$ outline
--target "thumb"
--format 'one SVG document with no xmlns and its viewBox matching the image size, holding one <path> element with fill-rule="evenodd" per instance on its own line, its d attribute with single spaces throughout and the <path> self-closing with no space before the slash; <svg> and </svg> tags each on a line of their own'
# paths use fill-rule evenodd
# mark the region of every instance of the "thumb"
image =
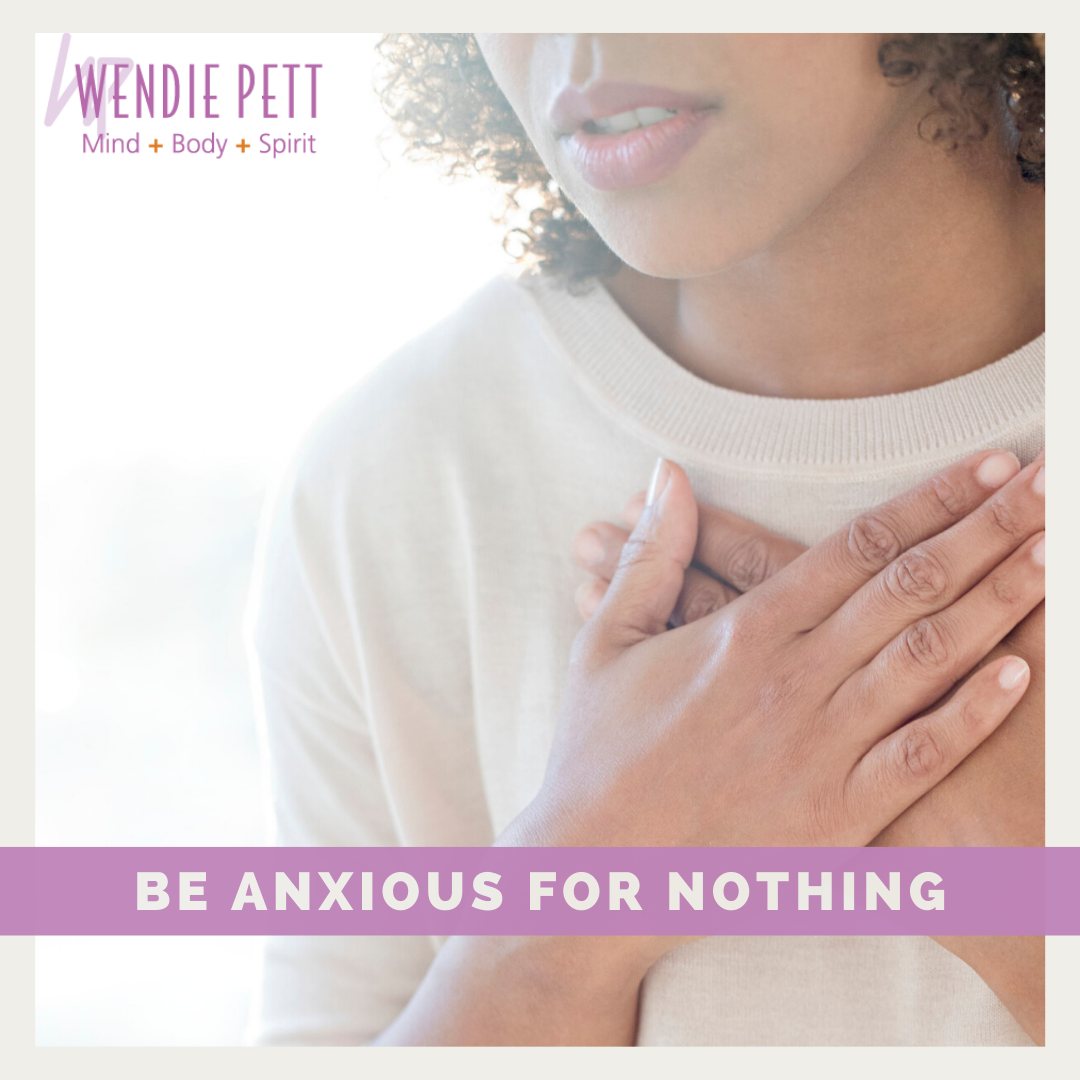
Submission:
<svg viewBox="0 0 1080 1080">
<path fill-rule="evenodd" d="M 696 500 L 687 476 L 678 465 L 661 458 L 657 461 L 650 484 L 645 508 L 622 550 L 619 563 L 603 601 L 594 618 L 600 638 L 608 648 L 623 649 L 665 630 L 679 596 L 697 541 L 698 513 Z"/>
</svg>

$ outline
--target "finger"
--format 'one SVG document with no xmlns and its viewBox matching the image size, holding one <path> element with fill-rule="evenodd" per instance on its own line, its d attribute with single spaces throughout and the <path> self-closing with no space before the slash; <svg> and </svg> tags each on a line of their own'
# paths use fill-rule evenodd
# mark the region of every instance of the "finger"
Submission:
<svg viewBox="0 0 1080 1080">
<path fill-rule="evenodd" d="M 910 626 L 879 653 L 868 666 L 855 674 L 837 693 L 833 703 L 864 730 L 870 744 L 899 723 L 935 702 L 992 650 L 1017 625 L 1043 600 L 1045 593 L 1045 535 L 1039 533 L 949 608 Z M 884 714 L 880 703 L 889 703 Z"/>
<path fill-rule="evenodd" d="M 689 481 L 681 467 L 660 458 L 654 471 L 647 507 L 623 548 L 618 567 L 604 598 L 590 622 L 590 644 L 601 658 L 620 652 L 642 640 L 665 630 L 683 585 L 686 571 L 690 564 L 697 535 L 697 505 Z"/>
<path fill-rule="evenodd" d="M 806 550 L 805 546 L 781 536 L 731 512 L 699 503 L 699 534 L 694 561 L 743 593 L 757 585 L 792 561 Z M 632 529 L 644 505 L 644 493 L 638 493 L 623 508 L 623 519 Z"/>
<path fill-rule="evenodd" d="M 1044 465 L 1036 464 L 1028 467 L 954 526 L 905 551 L 813 631 L 811 636 L 828 654 L 842 656 L 848 666 L 844 676 L 863 666 L 905 627 L 954 603 L 1029 537 L 1043 529 L 1045 522 Z"/>
<path fill-rule="evenodd" d="M 1028 666 L 1020 657 L 1007 657 L 974 673 L 950 700 L 933 712 L 912 721 L 875 744 L 857 764 L 848 777 L 846 793 L 854 816 L 880 831 L 940 781 L 997 728 L 1022 697 L 1031 678 Z"/>
<path fill-rule="evenodd" d="M 698 569 L 692 567 L 687 570 L 683 588 L 670 621 L 675 626 L 684 625 L 710 615 L 739 596 L 738 591 Z M 582 583 L 575 592 L 575 602 L 582 617 L 586 621 L 593 615 L 606 594 L 609 583 L 597 576 Z"/>
<path fill-rule="evenodd" d="M 574 540 L 572 550 L 574 558 L 578 565 L 593 575 L 609 582 L 614 575 L 623 546 L 630 535 L 628 531 L 606 522 L 594 522 L 579 531 Z"/>
<path fill-rule="evenodd" d="M 694 622 L 711 614 L 730 603 L 741 594 L 729 585 L 692 566 L 686 574 L 683 588 L 679 596 L 671 621 L 674 625 L 679 626 Z"/>
<path fill-rule="evenodd" d="M 691 622 L 727 603 L 742 591 L 746 591 L 772 575 L 804 551 L 805 547 L 726 511 L 699 504 L 699 529 L 695 560 L 711 573 L 695 573 L 689 588 L 684 589 L 675 613 L 689 611 L 693 617 L 682 616 L 682 621 Z M 592 522 L 578 532 L 573 543 L 573 553 L 576 563 L 591 574 L 608 582 L 612 579 L 622 548 L 631 533 L 609 522 Z M 629 502 L 623 513 L 625 519 L 636 523 L 644 504 L 643 493 Z M 716 582 L 716 576 L 729 584 Z"/>
<path fill-rule="evenodd" d="M 623 520 L 629 529 L 633 529 L 636 525 L 645 507 L 646 501 L 646 491 L 641 491 L 634 495 L 623 508 L 622 515 Z"/>
<path fill-rule="evenodd" d="M 608 583 L 598 578 L 590 578 L 579 586 L 575 593 L 575 602 L 583 620 L 588 621 L 596 611 L 603 599 L 608 587 Z"/>
<path fill-rule="evenodd" d="M 723 509 L 702 505 L 699 509 L 699 528 L 695 560 L 739 591 L 746 592 L 760 584 L 791 562 L 806 550 L 804 546 Z"/>
<path fill-rule="evenodd" d="M 1021 466 L 1013 454 L 1000 451 L 984 451 L 948 468 L 904 494 L 860 516 L 822 542 L 811 548 L 770 580 L 758 602 L 768 605 L 775 597 L 778 610 L 797 620 L 796 629 L 811 630 L 841 606 L 854 592 L 890 564 L 902 552 L 959 521 L 1015 476 Z"/>
</svg>

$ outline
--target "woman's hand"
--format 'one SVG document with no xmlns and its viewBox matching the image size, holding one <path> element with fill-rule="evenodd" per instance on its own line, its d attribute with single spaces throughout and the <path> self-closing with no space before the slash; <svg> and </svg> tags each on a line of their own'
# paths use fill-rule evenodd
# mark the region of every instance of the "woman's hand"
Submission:
<svg viewBox="0 0 1080 1080">
<path fill-rule="evenodd" d="M 892 823 L 873 842 L 882 845 L 921 846 L 977 845 L 982 846 L 1041 846 L 1044 841 L 1043 804 L 1044 775 L 1043 758 L 1044 697 L 1043 683 L 1044 605 L 1040 604 L 981 662 L 982 666 L 1015 653 L 1033 670 L 1029 690 L 1005 723 L 949 776 Z M 761 583 L 806 550 L 803 546 L 726 511 L 699 504 L 699 531 L 694 558 L 672 617 L 676 623 L 696 621 Z M 607 589 L 630 531 L 599 521 L 581 530 L 574 542 L 575 559 L 594 576 L 578 590 L 578 606 L 586 620 L 595 612 Z M 622 514 L 631 529 L 644 510 L 645 492 L 630 499 Z"/>
<path fill-rule="evenodd" d="M 999 661 L 973 676 L 944 706 L 907 723 L 949 690 L 1043 597 L 1043 500 L 1039 470 L 1024 470 L 1008 455 L 983 452 L 856 521 L 801 555 L 758 587 L 696 621 L 667 632 L 698 538 L 697 506 L 683 471 L 659 462 L 650 501 L 625 546 L 605 596 L 575 643 L 560 722 L 542 790 L 520 821 L 528 843 L 643 845 L 865 845 L 947 774 L 1004 719 L 1026 689 L 1029 668 L 1015 657 Z"/>
</svg>

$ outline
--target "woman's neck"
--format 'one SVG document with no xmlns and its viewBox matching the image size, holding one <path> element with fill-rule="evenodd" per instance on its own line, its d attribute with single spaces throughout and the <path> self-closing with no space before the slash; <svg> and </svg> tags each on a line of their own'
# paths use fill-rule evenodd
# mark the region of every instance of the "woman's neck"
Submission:
<svg viewBox="0 0 1080 1080">
<path fill-rule="evenodd" d="M 847 178 L 812 214 L 766 249 L 716 273 L 687 280 L 652 278 L 625 267 L 608 283 L 609 291 L 642 331 L 675 360 L 708 382 L 752 394 L 802 398 L 852 398 L 906 391 L 933 384 L 976 370 L 1031 341 L 1043 330 L 1043 191 L 1022 181 L 1010 155 L 993 139 L 952 154 L 913 136 L 896 139 Z"/>
</svg>

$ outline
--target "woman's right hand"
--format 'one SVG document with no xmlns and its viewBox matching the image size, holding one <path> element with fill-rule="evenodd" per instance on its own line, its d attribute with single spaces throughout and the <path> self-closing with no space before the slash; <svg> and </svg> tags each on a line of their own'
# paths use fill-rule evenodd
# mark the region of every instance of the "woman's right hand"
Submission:
<svg viewBox="0 0 1080 1080">
<path fill-rule="evenodd" d="M 1018 657 L 1003 657 L 972 675 L 947 702 L 920 716 L 970 671 L 1043 597 L 1044 474 L 1040 462 L 1022 471 L 1011 455 L 983 452 L 946 470 L 932 480 L 859 518 L 714 614 L 667 631 L 697 540 L 697 507 L 685 473 L 671 463 L 659 462 L 647 506 L 627 543 L 605 598 L 576 640 L 558 729 L 541 792 L 500 840 L 501 844 L 720 846 L 725 845 L 864 845 L 952 769 L 1000 724 L 1027 689 L 1028 666 Z"/>
</svg>

